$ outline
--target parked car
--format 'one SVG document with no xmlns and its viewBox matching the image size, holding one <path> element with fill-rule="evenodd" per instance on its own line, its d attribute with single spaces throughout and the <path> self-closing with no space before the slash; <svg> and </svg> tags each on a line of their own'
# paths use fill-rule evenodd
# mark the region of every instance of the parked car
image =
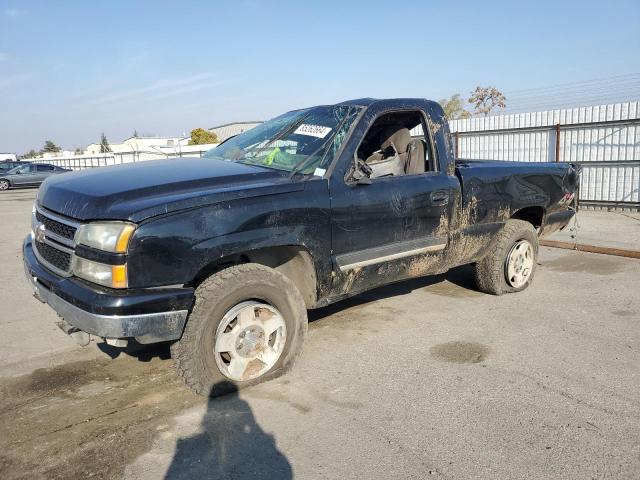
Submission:
<svg viewBox="0 0 640 480">
<path fill-rule="evenodd" d="M 51 176 L 71 171 L 54 165 L 46 164 L 40 164 L 26 163 L 5 172 L 0 172 L 0 191 L 15 187 L 39 186 L 44 180 Z"/>
<path fill-rule="evenodd" d="M 169 340 L 177 371 L 192 390 L 205 395 L 222 393 L 219 385 L 241 387 L 277 376 L 288 369 L 300 352 L 307 332 L 307 309 L 321 307 L 376 287 L 414 277 L 443 273 L 458 265 L 473 264 L 479 290 L 496 295 L 521 291 L 530 286 L 536 269 L 539 236 L 565 227 L 574 214 L 573 204 L 579 181 L 578 167 L 568 163 L 527 163 L 455 160 L 447 122 L 438 103 L 421 99 L 361 99 L 289 112 L 228 140 L 200 158 L 145 162 L 76 172 L 43 182 L 32 217 L 32 234 L 25 239 L 23 253 L 26 273 L 38 299 L 49 304 L 63 319 L 62 329 L 86 345 L 91 334 L 121 348 L 133 339 L 144 344 Z"/>
<path fill-rule="evenodd" d="M 0 161 L 0 173 L 6 172 L 12 169 L 22 165 L 25 165 L 29 162 L 23 162 L 15 160 L 2 160 L 4 161 Z"/>
</svg>

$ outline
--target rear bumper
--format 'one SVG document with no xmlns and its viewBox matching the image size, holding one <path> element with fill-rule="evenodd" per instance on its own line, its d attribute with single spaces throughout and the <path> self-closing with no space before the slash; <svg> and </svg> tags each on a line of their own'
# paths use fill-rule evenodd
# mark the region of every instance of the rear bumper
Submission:
<svg viewBox="0 0 640 480">
<path fill-rule="evenodd" d="M 177 339 L 181 336 L 189 310 L 193 301 L 193 289 L 183 288 L 120 290 L 106 289 L 77 279 L 59 277 L 40 265 L 34 255 L 30 237 L 26 238 L 23 245 L 23 257 L 25 273 L 34 291 L 34 296 L 51 307 L 68 324 L 76 329 L 89 334 L 110 339 L 134 338 L 141 343 L 152 343 Z"/>
<path fill-rule="evenodd" d="M 545 222 L 541 229 L 540 236 L 545 236 L 550 234 L 558 230 L 561 230 L 568 225 L 572 218 L 575 216 L 576 212 L 573 208 L 566 208 L 568 209 L 559 212 L 553 213 L 549 215 L 545 218 Z"/>
</svg>

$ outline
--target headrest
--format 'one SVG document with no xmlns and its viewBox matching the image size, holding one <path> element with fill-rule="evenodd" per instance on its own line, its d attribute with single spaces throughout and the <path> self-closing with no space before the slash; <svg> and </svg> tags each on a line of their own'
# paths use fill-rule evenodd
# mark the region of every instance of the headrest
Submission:
<svg viewBox="0 0 640 480">
<path fill-rule="evenodd" d="M 382 140 L 381 147 L 383 151 L 393 143 L 400 155 L 406 152 L 412 139 L 409 130 L 406 128 L 399 128 L 396 126 L 385 128 L 381 133 L 380 138 Z"/>
</svg>

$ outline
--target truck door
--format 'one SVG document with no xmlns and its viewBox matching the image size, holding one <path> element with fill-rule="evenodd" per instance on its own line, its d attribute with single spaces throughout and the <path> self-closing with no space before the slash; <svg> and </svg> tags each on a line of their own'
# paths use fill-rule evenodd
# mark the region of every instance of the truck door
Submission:
<svg viewBox="0 0 640 480">
<path fill-rule="evenodd" d="M 441 267 L 441 260 L 448 243 L 449 223 L 456 197 L 459 193 L 459 180 L 439 168 L 426 114 L 422 110 L 368 112 L 369 121 L 365 116 L 351 138 L 359 144 L 351 149 L 362 163 L 370 167 L 371 173 L 370 183 L 355 183 L 341 177 L 337 168 L 331 180 L 332 240 L 334 271 L 334 294 L 346 294 L 402 279 L 437 272 Z"/>
</svg>

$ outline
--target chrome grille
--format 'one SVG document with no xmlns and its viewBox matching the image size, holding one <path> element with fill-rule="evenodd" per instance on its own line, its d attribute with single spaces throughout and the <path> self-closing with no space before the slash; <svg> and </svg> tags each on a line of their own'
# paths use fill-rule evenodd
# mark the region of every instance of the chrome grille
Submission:
<svg viewBox="0 0 640 480">
<path fill-rule="evenodd" d="M 32 226 L 34 237 L 34 252 L 39 262 L 45 267 L 55 273 L 62 276 L 71 276 L 75 244 L 75 234 L 80 224 L 77 222 L 47 211 L 37 206 L 36 211 L 32 218 Z"/>
<path fill-rule="evenodd" d="M 52 219 L 47 217 L 39 211 L 36 211 L 36 218 L 38 222 L 45 225 L 46 230 L 58 235 L 69 240 L 73 240 L 76 232 L 77 228 Z"/>
<path fill-rule="evenodd" d="M 72 257 L 70 253 L 64 252 L 46 243 L 42 243 L 35 241 L 35 245 L 42 259 L 47 263 L 59 270 L 65 272 L 69 272 L 71 269 L 71 261 Z"/>
</svg>

